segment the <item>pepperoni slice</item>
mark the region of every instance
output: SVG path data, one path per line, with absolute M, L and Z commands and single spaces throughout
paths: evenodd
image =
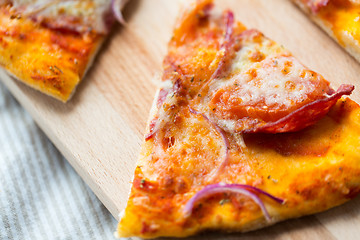
M 243 131 L 248 133 L 255 132 L 275 133 L 292 132 L 297 131 L 309 126 L 315 123 L 328 113 L 331 107 L 335 105 L 338 99 L 339 99 L 344 95 L 350 95 L 354 89 L 354 85 L 350 85 L 342 84 L 339 88 L 335 93 L 328 97 L 323 98 L 312 102 L 307 104 L 300 108 L 290 113 L 284 117 L 274 122 L 269 122 L 261 126 L 256 127 Z
M 328 83 L 323 77 L 316 73 L 307 69 L 297 61 L 294 57 L 285 55 L 278 55 L 275 57 L 268 57 L 262 61 L 254 64 L 245 72 L 241 72 L 233 76 L 223 84 L 216 83 L 221 87 L 217 88 L 208 105 L 214 117 L 218 120 L 225 120 L 233 123 L 234 127 L 232 131 L 236 132 L 251 133 L 260 132 L 273 133 L 292 132 L 300 130 L 313 124 L 326 114 L 341 96 L 350 94 L 355 87 L 351 85 L 342 85 L 336 92 L 330 87 Z

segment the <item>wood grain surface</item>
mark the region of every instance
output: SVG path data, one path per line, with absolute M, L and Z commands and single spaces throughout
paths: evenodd
M 94 65 L 85 77 L 72 100 L 66 104 L 59 102 L 29 88 L 8 76 L 2 69 L 0 73 L 0 78 L 19 101 L 33 117 L 38 124 L 109 210 L 116 218 L 125 205 L 147 118 L 157 83 L 154 76 L 161 73 L 162 60 L 166 52 L 167 43 L 171 36 L 174 22 L 180 8 L 187 1 L 169 0 L 132 0 L 125 9 L 126 27 L 115 26 L 111 35 L 95 60 Z M 304 64 L 310 68 L 323 74 L 332 84 L 335 89 L 342 83 L 353 83 L 356 88 L 351 98 L 360 103 L 360 65 L 315 25 L 288 0 L 217 0 L 217 6 L 225 9 L 229 8 L 234 11 L 236 18 L 244 23 L 249 28 L 256 28 L 272 39 L 284 45 Z M 206 239 L 274 239 L 356 239 L 360 237 L 360 198 L 356 198 L 349 203 L 320 214 L 282 222 L 262 230 L 244 234 L 207 234 Z

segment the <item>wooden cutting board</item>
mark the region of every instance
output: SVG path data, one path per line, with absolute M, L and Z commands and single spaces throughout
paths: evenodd
M 128 23 L 126 27 L 116 27 L 96 59 L 94 65 L 78 88 L 76 94 L 69 103 L 63 104 L 29 88 L 9 77 L 1 70 L 0 77 L 20 103 L 24 106 L 43 130 L 105 205 L 116 218 L 125 205 L 148 114 L 156 87 L 155 75 L 161 73 L 161 64 L 167 48 L 167 42 L 171 37 L 173 25 L 181 5 L 187 1 L 169 0 L 132 0 L 125 9 L 125 17 Z M 310 68 L 323 74 L 336 88 L 342 83 L 353 83 L 356 87 L 351 98 L 360 103 L 360 65 L 325 34 L 311 22 L 292 4 L 287 0 L 217 0 L 217 7 L 233 9 L 237 19 L 243 22 L 249 28 L 256 28 L 272 39 L 289 48 L 299 60 Z M 344 205 L 320 214 L 283 222 L 266 229 L 245 234 L 208 234 L 205 238 L 218 239 L 250 239 L 258 237 L 272 239 L 355 239 L 360 237 L 360 197 Z

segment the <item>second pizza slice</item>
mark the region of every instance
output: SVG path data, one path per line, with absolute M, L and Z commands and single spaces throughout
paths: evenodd
M 360 189 L 360 154 L 357 150 L 360 137 L 360 109 L 358 104 L 341 96 L 351 94 L 354 86 L 343 84 L 335 91 L 322 76 L 306 68 L 285 49 L 256 30 L 246 28 L 240 23 L 235 21 L 231 10 L 217 14 L 212 12 L 213 3 L 209 0 L 199 0 L 185 10 L 177 22 L 164 63 L 162 82 L 154 102 L 127 206 L 121 217 L 117 233 L 120 237 L 139 236 L 145 238 L 164 236 L 184 237 L 206 230 L 239 231 L 243 232 L 260 228 L 282 220 L 322 211 L 345 202 L 357 195 Z
M 109 33 L 115 19 L 122 20 L 120 10 L 128 0 L 68 0 L 64 1 L 56 0 L 49 1 L 41 0 L 0 0 L 0 67 L 5 69 L 7 73 L 31 87 L 64 102 L 69 100 L 86 72 L 90 67 L 102 43 Z
M 336 41 L 350 54 L 358 61 L 360 62 L 360 27 L 359 23 L 360 19 L 360 0 L 291 0 L 296 4 L 320 27 L 330 36 Z

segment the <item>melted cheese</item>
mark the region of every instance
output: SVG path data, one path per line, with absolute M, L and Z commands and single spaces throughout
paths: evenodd
M 281 54 L 282 55 L 289 55 L 290 53 L 285 49 L 281 46 L 275 42 L 269 39 L 264 37 L 258 32 L 257 32 L 252 29 L 253 33 L 249 33 L 250 36 L 244 40 L 244 43 L 240 49 L 236 54 L 236 56 L 233 62 L 231 67 L 231 71 L 236 73 L 243 70 L 248 69 L 253 64 L 256 59 L 255 56 L 259 56 L 258 59 Z M 258 41 L 253 41 L 252 34 L 255 39 L 256 37 Z
M 280 55 L 280 56 L 271 57 L 260 63 L 256 63 L 250 66 L 249 72 L 256 72 L 256 77 L 252 78 L 249 73 L 236 75 L 226 83 L 240 86 L 239 87 L 238 96 L 243 105 L 253 105 L 263 101 L 263 107 L 290 107 L 296 102 L 301 102 L 306 100 L 308 94 L 316 90 L 316 86 L 310 81 L 311 73 L 307 72 L 305 73 L 303 78 L 299 77 L 305 70 L 303 66 L 294 58 Z M 288 63 L 292 63 L 291 67 L 285 65 Z
M 286 50 L 281 46 L 270 40 L 258 32 L 253 30 L 248 30 L 242 40 L 242 47 L 236 54 L 231 66 L 228 76 L 212 80 L 209 84 L 209 89 L 206 96 L 201 101 L 199 108 L 225 129 L 231 132 L 240 131 L 252 127 L 245 122 L 240 124 L 239 121 L 248 121 L 249 117 L 257 121 L 275 121 L 285 116 L 291 112 L 318 98 L 324 98 L 329 90 L 329 84 L 323 77 L 307 69 Z

